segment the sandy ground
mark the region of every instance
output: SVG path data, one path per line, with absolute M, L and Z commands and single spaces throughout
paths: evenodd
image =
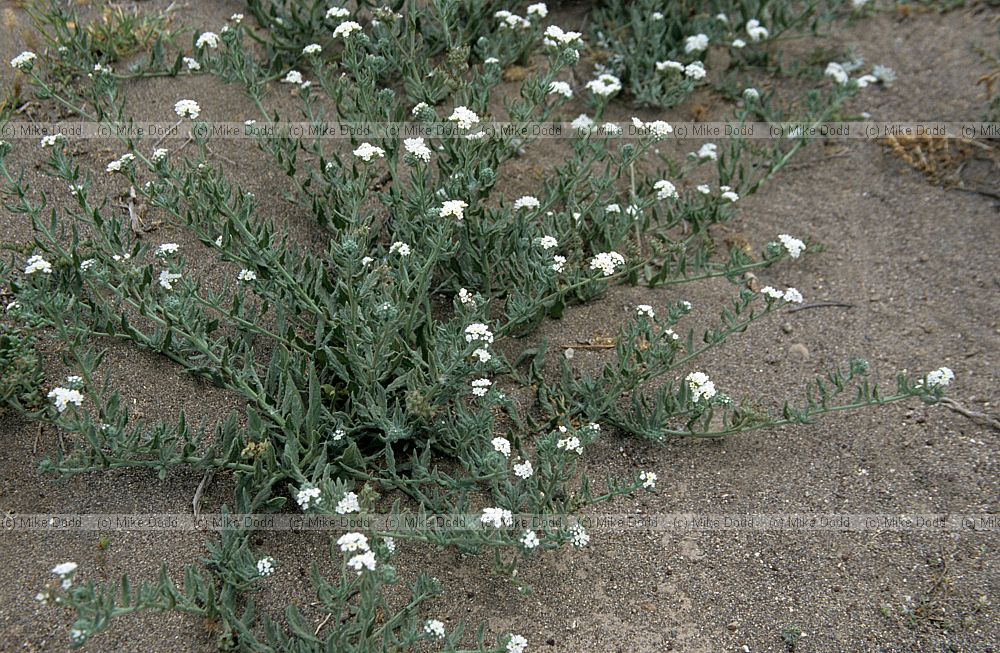
M 426 615 L 453 624 L 486 622 L 490 634 L 515 631 L 527 635 L 533 652 L 786 651 L 781 631 L 793 625 L 805 633 L 795 651 L 1000 651 L 996 534 L 989 533 L 660 531 L 595 531 L 587 549 L 543 556 L 520 569 L 534 593 L 521 596 L 508 581 L 490 574 L 491 557 L 471 558 L 422 546 L 402 546 L 396 565 L 405 580 L 424 569 L 441 579 L 447 592 Z M 809 301 L 834 300 L 853 307 L 809 310 L 777 317 L 728 342 L 707 364 L 718 387 L 772 405 L 797 396 L 807 379 L 855 356 L 870 360 L 875 378 L 890 385 L 899 369 L 924 371 L 948 364 L 958 376 L 950 395 L 974 411 L 996 412 L 1000 345 L 1000 231 L 995 200 L 931 185 L 873 142 L 815 143 L 760 193 L 739 203 L 739 218 L 730 226 L 757 248 L 786 231 L 824 244 L 824 253 L 762 272 L 761 282 L 798 287 Z M 586 470 L 595 477 L 652 468 L 660 475 L 657 492 L 614 504 L 617 512 L 998 513 L 998 433 L 945 409 L 912 404 L 827 417 L 815 426 L 773 429 L 719 442 L 674 441 L 661 448 L 609 434 L 586 453 Z M 985 100 L 975 81 L 988 70 L 971 45 L 996 46 L 997 10 L 976 6 L 947 14 L 880 15 L 845 28 L 842 35 L 872 63 L 888 64 L 900 75 L 894 87 L 869 89 L 851 107 L 885 120 L 968 119 L 981 116 Z M 33 598 L 57 562 L 76 560 L 82 580 L 109 581 L 128 571 L 135 579 L 151 578 L 162 561 L 176 570 L 202 556 L 201 533 L 111 533 L 107 549 L 97 547 L 103 533 L 0 534 L 0 651 L 51 651 L 64 649 L 72 614 L 38 605 Z M 187 512 L 200 476 L 177 471 L 163 481 L 139 470 L 94 474 L 63 481 L 37 473 L 37 462 L 58 447 L 56 433 L 5 413 L 0 428 L 7 449 L 0 476 L 0 509 L 12 512 Z M 151 354 L 112 344 L 107 369 L 121 384 L 124 397 L 148 418 L 170 418 L 183 408 L 194 421 L 239 408 L 233 397 L 180 373 Z M 570 344 L 616 330 L 639 302 L 659 306 L 682 297 L 695 305 L 692 324 L 709 324 L 733 287 L 720 280 L 667 290 L 617 288 L 595 304 L 573 309 L 537 334 L 555 344 Z M 177 615 L 146 614 L 122 620 L 87 646 L 92 651 L 211 651 L 213 639 L 196 620 Z M 275 609 L 294 602 L 310 613 L 309 564 L 328 559 L 323 537 L 265 532 L 257 542 L 281 562 L 258 601 Z M 251 107 L 238 90 L 201 79 L 139 82 L 128 88 L 130 103 L 152 119 L 166 118 L 176 97 L 199 97 L 206 117 L 250 115 Z M 288 216 L 302 242 L 322 238 L 280 199 L 281 180 L 253 150 L 236 143 L 219 150 L 240 163 L 231 177 L 263 198 L 267 215 Z M 239 7 L 236 3 L 207 4 L 184 18 L 197 28 L 214 28 Z M 512 168 L 511 195 L 531 185 L 534 167 L 555 164 L 540 150 Z M 31 233 L 19 216 L 0 211 L 2 240 L 23 242 Z M 223 478 L 212 485 L 203 502 L 208 511 L 230 499 L 231 487 Z M 38 153 L 33 142 L 13 155 L 34 178 Z M 578 352 L 574 365 L 598 365 L 602 353 Z M 208 278 L 225 273 L 216 263 L 194 260 Z M 56 353 L 48 351 L 50 379 L 64 373 Z M 184 243 L 182 232 L 165 228 L 152 237 Z M 8 42 L 0 47 L 4 62 L 20 50 L 21 43 Z M 683 105 L 663 118 L 686 119 L 692 107 Z M 919 619 L 906 619 L 903 609 L 922 606 Z M 793 344 L 806 347 L 808 359 L 789 353 Z M 95 166 L 114 157 L 94 151 Z M 39 176 L 38 189 L 56 190 Z

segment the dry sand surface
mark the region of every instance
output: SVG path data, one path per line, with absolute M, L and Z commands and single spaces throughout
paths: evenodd
M 993 533 L 896 532 L 595 530 L 588 548 L 537 557 L 519 571 L 534 592 L 521 596 L 508 581 L 490 574 L 492 560 L 415 545 L 401 545 L 396 567 L 407 580 L 423 569 L 442 579 L 446 592 L 427 615 L 453 624 L 486 622 L 489 634 L 513 631 L 527 635 L 532 653 L 786 651 L 781 632 L 792 625 L 805 632 L 795 651 L 1000 651 L 998 536 Z M 874 378 L 892 385 L 896 371 L 952 367 L 957 377 L 950 395 L 971 410 L 997 413 L 1000 383 L 1000 220 L 994 198 L 935 186 L 871 141 L 816 141 L 759 193 L 739 203 L 738 219 L 725 227 L 758 248 L 783 231 L 824 244 L 825 251 L 795 264 L 784 263 L 760 274 L 762 283 L 798 287 L 809 300 L 851 304 L 783 314 L 729 341 L 712 360 L 712 377 L 718 387 L 773 403 L 799 396 L 805 380 L 855 356 L 871 361 Z M 719 442 L 675 441 L 659 448 L 609 433 L 588 451 L 585 469 L 595 477 L 652 468 L 659 474 L 658 491 L 614 504 L 619 513 L 998 513 L 998 432 L 940 406 L 908 404 L 826 417 L 816 425 L 759 432 Z M 945 13 L 884 14 L 837 28 L 838 39 L 855 44 L 868 62 L 890 65 L 900 76 L 895 86 L 868 89 L 852 100 L 852 109 L 884 120 L 975 119 L 985 110 L 984 94 L 975 82 L 990 68 L 972 48 L 975 43 L 997 52 L 997 9 L 979 5 Z M 113 581 L 122 573 L 149 580 L 163 561 L 176 571 L 203 555 L 203 533 L 110 532 L 107 550 L 97 548 L 102 532 L 0 534 L 0 651 L 53 651 L 65 648 L 72 614 L 33 601 L 54 563 L 75 560 L 82 580 Z M 9 413 L 0 416 L 0 433 L 7 449 L 0 467 L 0 509 L 11 512 L 187 512 L 201 475 L 176 471 L 161 482 L 153 473 L 125 470 L 60 480 L 38 473 L 36 464 L 59 446 L 55 432 Z M 108 368 L 128 401 L 147 418 L 172 418 L 182 407 L 193 421 L 241 408 L 235 397 L 186 376 L 155 355 L 109 343 Z M 595 304 L 572 309 L 536 334 L 554 344 L 572 344 L 615 331 L 639 302 L 658 305 L 684 297 L 695 305 L 693 324 L 709 324 L 733 288 L 722 280 L 670 289 L 617 288 Z M 293 602 L 318 623 L 307 573 L 311 562 L 329 560 L 324 537 L 294 533 L 262 533 L 255 542 L 281 562 L 259 597 L 262 608 L 276 610 Z M 126 87 L 132 109 L 150 120 L 168 120 L 177 97 L 198 97 L 207 120 L 252 116 L 252 105 L 239 90 L 205 78 L 139 81 Z M 212 651 L 214 639 L 197 620 L 174 614 L 145 614 L 124 619 L 87 645 L 92 651 Z M 217 152 L 239 163 L 226 169 L 233 180 L 263 199 L 265 215 L 288 218 L 302 243 L 319 243 L 324 235 L 281 198 L 287 183 L 249 143 L 222 143 Z M 510 166 L 508 197 L 531 191 L 543 169 L 560 161 L 540 148 Z M 197 29 L 216 29 L 240 4 L 190 2 L 183 19 Z M 36 172 L 42 154 L 33 142 L 11 155 L 37 188 L 65 199 L 66 191 Z M 21 243 L 31 236 L 21 216 L 0 210 L 1 240 Z M 231 500 L 231 484 L 217 477 L 202 502 L 207 512 Z M 233 272 L 193 254 L 189 262 L 211 280 Z M 180 230 L 164 227 L 150 237 L 198 249 Z M 119 154 L 83 143 L 95 169 Z M 600 364 L 604 352 L 578 351 L 573 364 L 584 367 Z M 24 46 L 5 33 L 0 50 L 5 63 Z M 64 374 L 57 351 L 46 351 L 50 379 Z M 690 116 L 690 103 L 657 117 L 683 121 Z M 268 102 L 292 108 L 282 87 Z M 44 103 L 33 109 L 38 120 L 50 116 Z

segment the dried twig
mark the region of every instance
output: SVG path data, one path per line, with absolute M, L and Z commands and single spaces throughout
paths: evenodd
M 1000 420 L 996 416 L 981 412 L 970 410 L 963 405 L 954 400 L 949 397 L 944 397 L 939 402 L 947 408 L 968 418 L 974 422 L 982 426 L 987 426 L 1000 431 Z
M 212 479 L 214 476 L 214 469 L 208 469 L 205 473 L 195 492 L 192 503 L 194 516 L 198 518 L 200 511 L 200 504 L 201 498 L 204 492 L 210 484 Z
M 832 301 L 826 302 L 817 302 L 794 307 L 786 311 L 789 313 L 793 313 L 798 311 L 816 308 L 833 307 L 853 308 L 854 304 Z

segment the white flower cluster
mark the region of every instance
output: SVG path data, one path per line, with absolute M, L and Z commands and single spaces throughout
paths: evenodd
M 404 140 L 404 147 L 407 153 L 408 153 L 416 159 L 425 162 L 429 162 L 431 155 L 431 150 L 425 143 L 424 138 L 409 138 Z
M 476 379 L 471 382 L 473 396 L 482 397 L 488 393 L 492 383 L 489 379 L 483 378 Z
M 640 473 L 639 478 L 642 483 L 643 488 L 648 489 L 654 489 L 657 479 L 657 474 L 653 472 L 647 472 L 645 471 Z
M 664 138 L 668 135 L 673 132 L 673 128 L 668 122 L 660 120 L 645 122 L 636 117 L 632 117 L 632 122 L 633 126 L 637 132 L 643 133 L 651 136 L 656 140 L 660 140 Z
M 621 91 L 622 87 L 620 79 L 610 74 L 605 73 L 600 75 L 586 84 L 586 88 L 596 95 L 603 97 L 609 97 Z
M 47 397 L 54 400 L 53 402 L 58 412 L 64 412 L 69 405 L 74 403 L 77 407 L 81 406 L 84 398 L 83 394 L 76 389 L 61 387 L 55 387 L 48 393 Z
M 527 647 L 528 642 L 523 636 L 512 634 L 506 646 L 507 653 L 523 653 Z
M 779 234 L 778 239 L 788 252 L 792 258 L 798 258 L 804 250 L 805 246 L 804 242 L 787 234 Z
M 50 572 L 60 577 L 62 589 L 69 589 L 72 584 L 72 578 L 78 568 L 77 562 L 65 562 L 54 567 Z
M 158 246 L 154 254 L 159 257 L 165 257 L 171 254 L 176 253 L 179 249 L 178 244 L 174 243 L 165 243 Z
M 327 11 L 325 15 L 326 19 L 343 18 L 350 14 L 349 10 L 343 7 L 332 7 Z
M 207 46 L 212 49 L 217 48 L 220 40 L 218 34 L 211 32 L 205 32 L 200 35 L 196 41 L 195 47 L 200 49 Z
M 572 542 L 574 547 L 579 548 L 585 547 L 590 542 L 590 537 L 582 525 L 576 524 L 571 528 Z
M 549 95 L 559 95 L 568 99 L 573 97 L 573 93 L 572 89 L 568 83 L 563 81 L 555 81 L 550 84 L 548 91 Z
M 521 543 L 524 548 L 530 550 L 536 548 L 540 543 L 536 532 L 532 530 L 527 530 L 522 536 L 520 540 Z
M 444 623 L 439 620 L 433 619 L 425 621 L 424 628 L 424 632 L 439 639 L 443 639 L 445 636 L 445 628 Z
M 500 29 L 524 29 L 530 27 L 531 23 L 526 19 L 522 17 L 505 10 L 495 12 L 494 17 L 500 21 Z
M 489 330 L 488 326 L 482 323 L 474 323 L 469 325 L 465 329 L 465 338 L 468 343 L 476 341 L 480 341 L 488 345 L 493 343 L 494 339 L 493 333 Z
M 505 458 L 509 458 L 511 453 L 511 444 L 508 439 L 501 437 L 496 437 L 492 439 L 491 443 L 495 451 L 501 453 Z
M 717 145 L 713 143 L 705 143 L 694 156 L 699 159 L 713 160 L 717 160 Z
M 247 283 L 254 281 L 258 278 L 254 271 L 247 269 L 242 269 L 238 274 L 237 279 L 242 282 Z
M 551 236 L 543 236 L 536 240 L 537 244 L 544 250 L 549 250 L 558 247 L 558 240 Z
M 757 42 L 765 39 L 769 36 L 769 31 L 761 25 L 759 20 L 755 19 L 750 19 L 746 24 L 745 28 L 748 35 L 752 41 Z
M 690 36 L 685 39 L 685 45 L 684 50 L 686 54 L 689 54 L 706 50 L 709 44 L 709 37 L 705 34 L 701 33 L 696 35 Z
M 360 506 L 357 494 L 353 492 L 347 492 L 338 503 L 335 508 L 335 512 L 342 515 L 356 512 L 360 512 Z
M 66 137 L 62 134 L 55 134 L 53 135 L 44 136 L 40 141 L 40 147 L 44 148 L 49 147 L 53 147 L 60 143 L 66 143 Z
M 256 566 L 259 575 L 263 577 L 271 576 L 275 570 L 275 559 L 269 556 L 267 556 L 257 561 Z
M 458 222 L 464 219 L 464 209 L 468 207 L 467 203 L 461 200 L 447 200 L 443 202 L 438 214 L 442 217 L 454 217 Z
M 349 532 L 339 538 L 337 543 L 343 553 L 358 553 L 347 560 L 347 565 L 356 571 L 360 575 L 365 568 L 370 571 L 375 569 L 376 565 L 376 561 L 374 553 L 369 548 L 367 537 L 361 533 L 353 532 Z
M 52 270 L 51 263 L 46 260 L 40 255 L 32 255 L 27 261 L 24 271 L 25 274 L 30 275 L 39 272 L 46 274 L 51 274 Z
M 519 210 L 523 208 L 536 208 L 540 207 L 540 201 L 535 197 L 526 195 L 515 201 L 513 206 L 514 210 Z
M 484 508 L 483 513 L 480 519 L 483 524 L 489 524 L 498 529 L 505 526 L 510 527 L 513 523 L 513 517 L 511 511 L 497 507 L 495 508 Z
M 399 254 L 401 257 L 405 257 L 411 255 L 411 249 L 407 243 L 400 241 L 395 241 L 391 246 L 389 250 L 389 254 L 395 253 Z
M 366 162 L 370 162 L 374 157 L 381 158 L 385 158 L 385 150 L 366 142 L 361 144 L 358 148 L 353 151 L 353 154 Z
M 335 28 L 333 34 L 334 38 L 340 37 L 346 39 L 350 37 L 355 33 L 361 32 L 362 28 L 360 24 L 354 21 L 344 21 Z
M 618 253 L 614 251 L 598 253 L 591 261 L 590 265 L 590 269 L 595 270 L 600 270 L 604 276 L 610 276 L 614 274 L 617 268 L 625 265 L 625 259 Z
M 182 57 L 182 63 L 186 66 L 188 70 L 193 71 L 197 71 L 201 69 L 200 63 L 195 59 L 191 57 Z
M 955 377 L 955 376 L 952 370 L 947 367 L 943 367 L 928 373 L 926 377 L 926 385 L 931 388 L 948 386 Z
M 709 400 L 716 395 L 716 389 L 714 384 L 704 372 L 693 372 L 687 375 L 686 380 L 692 393 L 692 401 L 697 404 L 702 398 Z
M 675 199 L 679 197 L 675 185 L 671 182 L 667 180 L 660 180 L 655 183 L 653 187 L 657 192 L 657 200 Z
M 307 56 L 320 54 L 322 51 L 322 46 L 315 43 L 311 43 L 304 47 L 302 51 L 302 54 Z
M 476 113 L 464 106 L 459 106 L 454 109 L 452 114 L 447 119 L 454 122 L 462 129 L 470 129 L 481 121 Z
M 527 460 L 513 465 L 513 471 L 516 476 L 523 479 L 530 478 L 533 474 L 533 466 L 531 462 Z
M 655 317 L 655 313 L 651 305 L 641 304 L 636 307 L 636 311 L 638 316 L 642 317 L 643 316 L 647 317 L 651 319 Z
M 173 273 L 165 270 L 160 273 L 158 280 L 160 286 L 167 290 L 173 290 L 173 283 L 181 278 L 181 273 Z
M 16 69 L 22 71 L 30 71 L 33 66 L 37 56 L 34 52 L 29 51 L 25 51 L 14 57 L 10 62 L 11 66 Z
M 151 154 L 151 161 L 154 163 L 159 163 L 163 161 L 168 157 L 169 151 L 165 148 L 158 148 Z
M 574 47 L 572 48 L 582 47 L 581 33 L 573 31 L 565 31 L 556 25 L 551 25 L 544 31 L 543 44 L 547 47 Z
M 182 118 L 188 117 L 193 120 L 197 118 L 201 110 L 200 106 L 196 101 L 187 99 L 181 99 L 175 105 L 174 110 L 177 115 Z
M 306 486 L 299 490 L 296 495 L 296 501 L 302 510 L 308 510 L 311 505 L 315 505 L 321 503 L 323 499 L 320 488 L 310 486 Z
M 119 172 L 133 162 L 135 158 L 133 154 L 129 153 L 125 153 L 118 159 L 107 164 L 106 168 L 106 172 L 110 173 Z
M 784 291 L 779 290 L 770 286 L 765 286 L 759 291 L 763 294 L 774 299 L 781 300 L 791 303 L 802 303 L 804 299 L 800 292 L 794 288 L 789 288 Z

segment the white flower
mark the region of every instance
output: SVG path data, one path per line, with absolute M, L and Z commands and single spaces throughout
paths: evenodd
M 792 258 L 798 258 L 805 248 L 804 242 L 787 234 L 780 234 L 778 237 L 781 243 Z
M 439 212 L 440 217 L 447 217 L 452 216 L 456 218 L 456 220 L 461 221 L 464 217 L 464 209 L 468 207 L 467 203 L 461 200 L 445 200 Z
M 562 81 L 555 81 L 550 84 L 548 92 L 550 94 L 561 95 L 566 98 L 570 98 L 574 95 L 569 83 Z
M 498 452 L 509 458 L 511 451 L 511 445 L 510 441 L 502 437 L 496 437 L 491 440 L 492 447 Z
M 696 154 L 697 158 L 701 159 L 716 160 L 717 158 L 717 145 L 713 143 L 705 143 Z
M 197 40 L 195 45 L 198 49 L 206 46 L 213 49 L 217 48 L 219 44 L 219 36 L 212 32 L 205 32 L 200 35 Z
M 765 27 L 761 26 L 759 20 L 755 19 L 751 19 L 746 24 L 746 31 L 752 41 L 757 42 L 768 37 L 769 33 Z
M 590 538 L 583 526 L 576 524 L 571 528 L 573 546 L 577 548 L 582 548 L 588 544 L 590 540 Z
M 163 161 L 167 158 L 169 151 L 165 148 L 158 148 L 151 154 L 151 161 L 154 163 L 159 163 Z
M 287 83 L 301 85 L 305 82 L 302 75 L 299 71 L 295 70 L 290 70 L 286 75 L 281 81 L 283 83 Z
M 393 537 L 385 537 L 383 541 L 386 547 L 390 554 L 394 553 L 396 550 L 396 545 Z
M 528 550 L 536 548 L 539 544 L 539 539 L 535 531 L 531 530 L 527 530 L 522 536 L 520 540 L 523 547 Z
M 361 32 L 362 28 L 360 24 L 354 21 L 346 21 L 341 23 L 334 29 L 333 36 L 338 37 L 348 38 L 355 32 Z
M 750 101 L 759 99 L 760 95 L 759 91 L 755 88 L 749 87 L 744 89 L 743 94 L 744 99 Z
M 606 277 L 615 274 L 616 268 L 625 264 L 625 259 L 616 252 L 612 251 L 597 254 L 590 262 L 590 269 L 595 270 L 600 270 Z
M 641 316 L 645 316 L 652 319 L 655 315 L 653 308 L 650 305 L 642 304 L 636 307 L 637 315 Z
M 535 196 L 523 196 L 514 202 L 513 209 L 518 210 L 525 207 L 532 208 L 537 208 L 540 206 L 540 202 Z
M 955 377 L 955 376 L 952 370 L 947 367 L 943 367 L 928 373 L 926 377 L 926 385 L 931 388 L 948 386 Z
M 303 55 L 316 55 L 322 52 L 322 48 L 320 44 L 312 43 L 304 47 L 302 51 Z
M 527 641 L 522 635 L 512 635 L 506 646 L 507 653 L 523 653 L 527 646 Z
M 353 151 L 354 155 L 369 163 L 373 157 L 384 158 L 385 154 L 385 150 L 366 142 L 361 144 L 358 148 Z
M 658 12 L 653 12 L 650 17 L 653 21 L 658 21 L 663 20 L 665 16 L 664 15 L 663 13 L 656 11 Z
M 869 84 L 876 83 L 880 80 L 877 76 L 870 74 L 866 74 L 856 80 L 859 88 L 866 88 Z
M 851 0 L 852 7 L 855 9 L 859 9 L 865 6 L 870 0 Z
M 431 150 L 425 143 L 424 138 L 409 138 L 404 140 L 404 147 L 406 151 L 415 158 L 425 162 L 429 162 L 431 154 Z
M 428 634 L 439 639 L 443 639 L 445 636 L 445 628 L 444 623 L 439 620 L 433 619 L 426 621 L 424 625 L 424 631 Z
M 475 323 L 468 325 L 465 329 L 465 338 L 468 343 L 471 343 L 475 341 L 481 341 L 487 344 L 487 345 L 493 343 L 494 337 L 492 333 L 486 325 L 481 323 Z
M 107 173 L 119 172 L 133 161 L 134 161 L 134 155 L 130 153 L 124 154 L 118 159 L 107 164 L 106 169 Z
M 682 300 L 680 303 L 681 306 L 685 311 L 690 312 L 692 309 L 692 304 L 686 300 Z
M 536 15 L 540 18 L 544 18 L 548 15 L 548 11 L 547 7 L 545 3 L 538 3 L 527 6 L 526 12 L 528 16 Z
M 347 565 L 356 571 L 360 575 L 364 569 L 371 571 L 375 569 L 376 563 L 374 552 L 370 551 L 365 552 L 365 553 L 354 556 L 347 561 Z
M 738 194 L 731 190 L 727 190 L 721 193 L 721 198 L 730 202 L 735 202 L 739 200 Z
M 256 280 L 257 276 L 255 272 L 251 270 L 247 269 L 242 269 L 238 274 L 238 280 L 242 282 L 246 282 L 248 283 Z
M 355 532 L 349 532 L 340 537 L 337 541 L 338 546 L 342 552 L 346 552 L 365 551 L 369 550 L 368 540 L 366 536 L 361 533 Z
M 296 501 L 302 510 L 307 510 L 313 503 L 318 504 L 322 502 L 321 490 L 315 487 L 307 486 L 299 490 L 296 495 Z
M 622 133 L 623 129 L 613 122 L 606 122 L 598 128 L 599 132 L 608 135 L 617 135 Z
M 484 64 L 487 65 L 499 64 L 500 62 L 499 58 L 493 57 L 489 57 L 484 60 Z
M 35 255 L 28 258 L 24 273 L 29 275 L 37 272 L 41 272 L 45 274 L 51 274 L 52 270 L 51 264 L 40 255 Z
M 348 16 L 350 12 L 346 8 L 342 7 L 331 7 L 326 13 L 326 18 L 329 19 L 338 18 L 342 18 Z
M 272 575 L 275 570 L 274 566 L 275 562 L 273 558 L 269 556 L 257 560 L 256 566 L 259 576 L 266 577 Z
M 793 288 L 788 288 L 785 292 L 783 297 L 786 302 L 795 303 L 801 304 L 804 300 L 802 295 L 797 289 Z
M 161 257 L 176 253 L 180 247 L 175 243 L 165 243 L 158 246 L 158 247 L 155 251 L 155 255 Z
M 360 506 L 358 496 L 353 492 L 347 492 L 341 499 L 335 507 L 335 512 L 341 515 L 356 512 L 360 512 Z
M 177 273 L 172 273 L 165 270 L 159 274 L 159 285 L 167 290 L 172 290 L 173 286 L 173 283 L 181 278 L 181 274 Z
M 33 66 L 35 59 L 37 59 L 37 55 L 33 52 L 29 51 L 24 51 L 12 59 L 10 63 L 13 68 L 23 71 L 29 71 Z
M 75 572 L 79 566 L 74 562 L 66 562 L 58 565 L 51 570 L 52 573 L 61 577 L 65 577 Z
M 197 118 L 200 113 L 201 109 L 198 103 L 192 100 L 185 99 L 178 101 L 175 105 L 174 110 L 177 115 L 182 118 L 187 117 L 193 120 Z
M 458 297 L 461 303 L 465 305 L 475 305 L 475 299 L 473 295 L 466 288 L 461 288 L 458 294 Z
M 579 455 L 582 454 L 582 444 L 578 437 L 574 436 L 570 436 L 572 437 L 557 440 L 557 448 L 570 452 L 575 452 Z
M 513 471 L 516 476 L 523 479 L 530 478 L 533 474 L 533 464 L 529 461 L 524 461 L 520 463 L 513 465 Z
M 409 256 L 411 252 L 409 245 L 405 243 L 400 241 L 395 241 L 391 246 L 389 250 L 389 254 L 396 253 L 403 257 Z
M 612 75 L 604 73 L 600 75 L 586 84 L 586 88 L 596 95 L 604 97 L 609 97 L 619 92 L 622 88 L 620 79 Z
M 84 190 L 84 185 L 80 184 L 69 184 L 69 190 L 74 197 L 80 197 Z
M 692 401 L 697 404 L 703 397 L 707 400 L 712 398 L 717 393 L 714 384 L 704 372 L 693 372 L 687 375 L 686 380 L 692 393 Z
M 729 21 L 728 17 L 724 13 L 720 13 L 715 16 L 716 20 L 717 20 L 723 23 L 728 23 Z
M 53 147 L 61 142 L 65 142 L 67 140 L 63 134 L 56 134 L 52 135 L 44 136 L 39 143 L 42 148 L 49 147 Z
M 580 41 L 582 34 L 574 31 L 563 31 L 559 26 L 551 25 L 545 29 L 543 42 L 547 47 L 564 46 L 571 46 L 576 47 L 583 44 Z
M 764 286 L 760 291 L 763 295 L 779 300 L 784 298 L 784 293 L 780 290 L 777 289 L 770 286 Z
M 60 387 L 56 387 L 49 392 L 47 396 L 54 400 L 54 404 L 59 413 L 64 412 L 70 403 L 78 406 L 82 405 L 84 397 L 78 390 Z
M 460 128 L 465 129 L 470 129 L 474 125 L 480 122 L 479 116 L 465 106 L 459 106 L 454 109 L 452 114 L 447 119 L 457 123 Z
M 500 20 L 500 29 L 513 29 L 530 27 L 530 22 L 526 19 L 522 17 L 505 10 L 495 12 L 494 17 Z
M 700 33 L 699 34 L 687 37 L 685 41 L 685 53 L 689 54 L 707 49 L 709 42 L 709 38 L 706 34 Z
M 511 511 L 497 507 L 498 508 L 484 508 L 483 513 L 480 519 L 483 524 L 492 524 L 494 528 L 498 529 L 504 526 L 511 526 L 513 522 Z
M 741 49 L 745 47 L 746 46 L 746 42 L 742 39 L 735 39 L 731 44 L 733 48 L 737 49 Z
M 684 72 L 686 76 L 696 80 L 702 79 L 706 77 L 706 70 L 703 63 L 699 61 L 695 61 L 685 67 Z
M 617 203 L 613 203 L 608 205 L 604 209 L 606 213 L 617 213 L 615 214 L 622 212 L 620 207 Z
M 645 472 L 640 473 L 639 478 L 643 483 L 643 487 L 647 489 L 654 489 L 656 482 L 657 478 L 657 474 L 652 472 L 647 472 L 643 471 Z
M 672 127 L 667 121 L 658 120 L 649 122 L 644 122 L 637 117 L 633 117 L 632 122 L 636 130 L 652 136 L 658 140 L 663 138 L 674 131 Z
M 553 263 L 551 266 L 552 270 L 558 273 L 563 271 L 566 260 L 565 256 L 555 255 L 553 257 Z
M 480 397 L 486 396 L 492 383 L 489 379 L 481 378 L 472 381 L 471 383 L 473 395 Z
M 571 122 L 571 127 L 580 131 L 590 131 L 594 125 L 594 121 L 585 114 L 581 114 Z
M 195 71 L 200 70 L 201 66 L 199 62 L 195 59 L 190 57 L 183 57 L 182 62 L 186 66 L 188 70 Z
M 241 13 L 234 13 L 230 18 L 230 20 L 236 24 L 240 24 L 245 16 Z
M 80 263 L 79 268 L 81 271 L 85 271 L 89 270 L 96 264 L 96 260 L 91 258 L 85 260 Z
M 492 355 L 485 349 L 481 348 L 477 348 L 477 349 L 473 351 L 473 357 L 477 358 L 480 363 L 487 363 L 492 359 Z
M 540 246 L 545 250 L 556 248 L 558 245 L 558 240 L 551 236 L 544 236 L 539 238 L 537 242 L 539 246 Z
M 675 70 L 679 72 L 683 71 L 685 67 L 683 63 L 671 60 L 664 61 L 655 63 L 656 70 L 662 72 L 668 70 Z
M 843 85 L 849 81 L 849 75 L 843 66 L 836 62 L 829 62 L 823 74 L 830 77 L 837 83 Z
M 660 180 L 655 183 L 653 187 L 657 192 L 657 199 L 662 200 L 679 197 L 676 188 L 673 183 L 667 180 Z

